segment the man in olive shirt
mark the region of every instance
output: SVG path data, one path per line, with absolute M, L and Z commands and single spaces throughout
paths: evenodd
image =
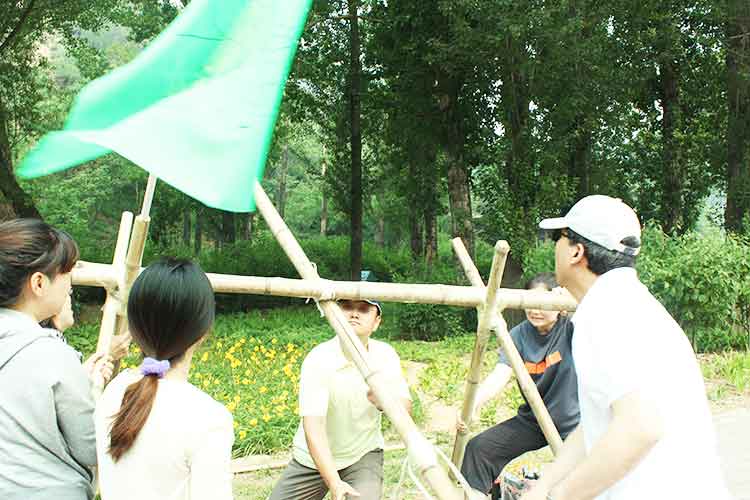
M 332 500 L 352 498 L 379 500 L 382 496 L 384 442 L 381 430 L 381 413 L 371 392 L 358 370 L 342 349 L 338 337 L 333 338 L 313 348 L 305 359 L 301 368 L 299 400 L 301 422 L 293 441 L 293 458 L 271 493 L 270 500 L 320 500 L 330 491 Z M 383 371 L 389 379 L 390 385 L 407 410 L 412 410 L 408 387 L 402 374 L 398 354 L 388 344 L 369 338 L 381 324 L 381 309 L 375 301 L 341 301 L 340 305 L 351 326 L 367 350 L 374 369 Z

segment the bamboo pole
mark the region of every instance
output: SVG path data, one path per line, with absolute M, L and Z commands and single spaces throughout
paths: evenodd
M 405 284 L 395 283 L 338 281 L 294 279 L 271 277 L 242 276 L 206 273 L 216 293 L 251 294 L 288 297 L 321 299 L 332 293 L 336 299 L 360 300 L 364 298 L 386 302 L 423 303 L 463 307 L 479 307 L 484 303 L 485 291 L 484 286 L 460 286 L 436 284 Z M 505 309 L 575 310 L 576 304 L 572 298 L 548 291 L 509 289 L 502 288 L 498 290 Z M 117 286 L 117 274 L 111 265 L 80 261 L 78 266 L 73 270 L 73 284 L 84 286 L 111 287 Z
M 133 283 L 141 271 L 141 267 L 150 221 L 150 211 L 153 200 L 157 178 L 152 173 L 149 176 L 140 214 L 135 218 L 124 264 L 124 277 L 121 284 L 120 291 L 122 306 L 117 318 L 115 331 L 117 335 L 123 335 L 128 333 L 127 311 L 126 307 L 129 293 Z M 120 366 L 120 360 L 115 360 L 113 374 L 118 373 Z
M 486 288 L 486 298 L 479 316 L 475 344 L 468 373 L 462 413 L 462 418 L 467 426 L 462 430 L 457 430 L 452 456 L 452 462 L 460 469 L 463 460 L 466 444 L 468 440 L 468 427 L 471 423 L 478 385 L 480 380 L 482 360 L 493 324 L 493 319 L 501 314 L 497 311 L 501 296 L 497 293 L 501 282 L 510 248 L 506 241 L 498 241 L 495 248 L 488 284 Z M 478 272 L 469 279 L 477 280 Z M 473 265 L 469 269 L 476 269 Z
M 520 387 L 528 402 L 540 426 L 542 431 L 554 454 L 557 455 L 562 447 L 562 440 L 533 380 L 529 374 L 523 361 L 515 346 L 507 328 L 505 321 L 500 317 L 499 324 L 496 329 L 496 334 L 516 376 Z
M 482 288 L 485 286 L 480 274 L 466 248 L 461 238 L 457 237 L 452 240 L 451 241 L 454 252 L 462 267 L 467 278 L 472 286 Z
M 117 297 L 113 292 L 115 287 L 107 288 L 107 294 L 103 309 L 102 318 L 96 351 L 100 353 L 109 353 L 110 351 L 112 338 L 115 333 L 117 325 L 117 317 L 121 310 L 122 306 L 121 297 Z M 112 265 L 113 271 L 124 279 L 124 270 L 126 254 L 131 230 L 133 223 L 133 214 L 127 211 L 122 214 Z M 117 288 L 119 292 L 122 288 L 122 283 L 118 283 Z
M 412 456 L 417 460 L 416 465 L 419 472 L 441 500 L 458 500 L 457 494 L 446 472 L 438 466 L 437 459 L 433 448 L 420 432 L 405 409 L 391 394 L 383 373 L 371 369 L 368 354 L 361 342 L 356 336 L 335 300 L 324 300 L 319 303 L 323 312 L 339 338 L 344 352 L 350 357 L 381 404 L 383 409 L 404 441 Z M 256 205 L 277 240 L 303 279 L 320 280 L 317 272 L 263 190 L 259 183 L 255 183 L 254 190 Z

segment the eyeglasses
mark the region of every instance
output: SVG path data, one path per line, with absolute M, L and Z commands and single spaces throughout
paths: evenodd
M 562 229 L 556 229 L 552 231 L 551 235 L 551 239 L 555 242 L 556 242 L 562 237 L 570 238 L 569 237 L 568 229 L 564 228 Z

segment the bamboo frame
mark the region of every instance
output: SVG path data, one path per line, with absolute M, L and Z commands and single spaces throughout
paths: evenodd
M 507 325 L 499 310 L 498 315 L 498 322 L 495 326 L 496 334 L 516 376 L 522 391 L 526 397 L 533 412 L 554 454 L 557 455 L 562 445 L 562 440 L 537 389 L 526 368 L 508 332 Z M 460 239 L 456 238 L 452 242 L 455 253 L 464 270 L 467 277 L 473 286 L 484 286 L 479 273 Z M 468 427 L 471 420 L 475 394 L 469 394 L 476 391 L 476 385 L 470 385 L 473 373 L 470 369 L 467 379 L 467 389 L 462 410 L 462 418 Z M 452 461 L 460 469 L 467 440 L 465 436 L 468 430 L 463 433 L 457 432 Z M 479 343 L 479 329 L 478 331 L 474 355 L 478 355 L 476 351 Z M 483 355 L 484 346 L 479 356 Z M 474 356 L 471 363 L 473 368 Z
M 438 466 L 437 458 L 433 449 L 422 435 L 406 410 L 391 394 L 383 373 L 372 369 L 369 359 L 369 354 L 355 334 L 335 300 L 322 300 L 320 307 L 339 338 L 343 350 L 353 361 L 403 440 L 410 451 L 410 455 L 417 459 L 418 471 L 441 500 L 458 500 L 456 491 L 446 472 Z M 316 270 L 285 223 L 281 218 L 260 184 L 256 182 L 254 189 L 256 205 L 277 240 L 303 279 L 316 280 L 320 279 Z
M 421 303 L 463 307 L 479 307 L 483 305 L 486 293 L 483 286 L 464 286 L 433 284 L 411 284 L 371 282 L 332 281 L 320 279 L 312 280 L 271 277 L 243 276 L 206 273 L 216 293 L 249 294 L 303 298 L 314 298 L 319 300 L 332 296 L 337 299 L 359 300 L 365 298 L 386 302 Z M 501 296 L 505 309 L 535 309 L 575 311 L 576 303 L 572 298 L 550 292 L 501 288 L 497 291 Z M 81 261 L 73 271 L 73 283 L 80 286 L 117 287 L 117 272 L 111 265 Z
M 391 397 L 381 373 L 371 369 L 367 352 L 336 303 L 337 299 L 393 301 L 407 303 L 425 303 L 477 308 L 481 313 L 464 406 L 464 421 L 469 423 L 471 416 L 465 413 L 473 407 L 481 362 L 491 329 L 496 329 L 498 337 L 507 353 L 520 384 L 554 451 L 559 449 L 559 438 L 533 382 L 525 369 L 508 333 L 501 313 L 504 308 L 520 309 L 575 310 L 576 304 L 573 298 L 547 292 L 499 288 L 509 247 L 506 242 L 498 242 L 489 284 L 485 287 L 477 270 L 459 239 L 454 240 L 454 248 L 472 287 L 434 284 L 408 284 L 328 281 L 321 278 L 261 187 L 257 182 L 254 188 L 257 207 L 274 235 L 303 279 L 294 279 L 208 274 L 215 292 L 310 298 L 319 299 L 321 308 L 342 344 L 342 348 L 353 361 L 373 391 L 404 441 L 412 459 L 422 476 L 441 500 L 456 500 L 456 490 L 444 469 L 438 466 L 434 451 L 403 407 Z M 80 261 L 73 271 L 73 285 L 104 287 L 108 292 L 96 351 L 105 352 L 110 349 L 112 334 L 127 331 L 126 304 L 130 287 L 142 270 L 141 266 L 150 220 L 149 213 L 153 198 L 156 178 L 150 175 L 140 215 L 133 220 L 132 213 L 123 213 L 112 265 Z M 465 436 L 456 435 L 453 461 L 460 465 L 465 446 Z
M 497 293 L 501 282 L 510 248 L 506 241 L 498 241 L 495 248 L 488 284 L 486 288 L 486 297 L 483 308 L 480 308 L 475 344 L 468 372 L 462 414 L 462 418 L 468 427 L 471 423 L 478 385 L 480 381 L 482 360 L 488 341 L 494 318 L 501 313 L 497 310 L 501 295 Z M 457 431 L 451 461 L 460 469 L 463 460 L 466 444 L 468 440 L 468 428 Z M 473 265 L 469 266 L 464 265 L 465 272 L 467 268 L 471 274 L 469 279 L 478 283 L 481 282 L 481 278 Z M 454 249 L 458 246 L 454 241 Z

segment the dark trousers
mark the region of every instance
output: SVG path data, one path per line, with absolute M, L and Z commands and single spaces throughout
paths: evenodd
M 509 462 L 526 452 L 539 449 L 547 445 L 547 441 L 540 429 L 521 420 L 516 416 L 492 427 L 475 436 L 468 442 L 461 470 L 462 474 L 473 488 L 484 493 L 489 493 L 494 481 Z
M 292 459 L 271 493 L 269 500 L 321 500 L 327 494 L 328 490 L 318 470 L 306 467 Z M 356 500 L 378 500 L 382 499 L 383 483 L 383 467 L 384 455 L 382 449 L 377 449 L 369 452 L 353 465 L 338 471 L 341 478 L 356 490 L 361 496 Z

